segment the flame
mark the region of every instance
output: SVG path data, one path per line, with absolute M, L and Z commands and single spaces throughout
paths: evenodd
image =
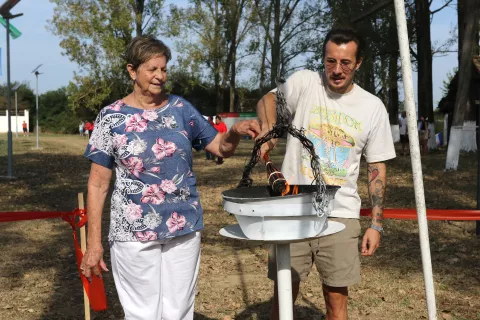
M 295 195 L 299 194 L 299 189 L 298 185 L 294 185 L 292 189 L 292 191 L 290 194 L 290 189 L 291 189 L 289 184 L 285 181 L 285 189 L 281 194 L 281 196 L 284 196 L 289 194 L 291 195 Z
M 281 196 L 284 196 L 288 194 L 290 190 L 290 186 L 286 180 L 285 181 L 285 188 L 283 192 L 282 191 Z
M 292 194 L 293 195 L 295 195 L 299 193 L 298 188 L 299 190 L 298 185 L 296 185 L 293 187 Z

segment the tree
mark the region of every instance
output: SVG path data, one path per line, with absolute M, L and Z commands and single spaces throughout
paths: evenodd
M 449 6 L 453 0 L 443 0 L 441 7 L 431 10 L 433 0 L 415 0 L 415 31 L 416 35 L 417 51 L 415 55 L 417 63 L 417 69 L 418 79 L 417 83 L 418 105 L 418 112 L 419 116 L 428 117 L 429 129 L 434 131 L 434 118 L 432 71 L 433 56 L 436 51 L 432 49 L 431 33 L 430 28 L 431 20 L 434 14 Z M 436 142 L 433 134 L 428 143 L 428 148 L 436 148 Z M 447 40 L 438 50 L 439 52 L 445 50 L 441 47 L 447 47 L 451 45 L 451 40 Z
M 64 49 L 64 54 L 80 66 L 81 71 L 74 74 L 74 79 L 67 88 L 70 106 L 75 109 L 81 107 L 96 111 L 106 104 L 127 94 L 132 83 L 126 71 L 125 50 L 134 35 L 151 34 L 156 35 L 159 27 L 163 0 L 112 0 L 108 1 L 94 0 L 50 0 L 55 5 L 53 18 L 49 22 L 51 32 L 61 38 L 60 46 Z
M 67 88 L 63 87 L 59 89 L 46 92 L 39 96 L 39 107 L 41 111 L 39 114 L 39 126 L 45 131 L 57 133 L 76 133 L 78 130 L 79 119 L 77 116 L 68 105 L 68 99 L 66 89 Z
M 35 94 L 33 90 L 30 86 L 28 82 L 22 82 L 16 91 L 17 93 L 17 97 L 18 105 L 19 109 L 26 109 L 31 112 L 35 110 L 35 104 L 36 98 Z M 4 85 L 0 85 L 0 97 L 6 97 L 7 95 L 7 84 L 2 84 Z M 11 83 L 11 88 L 18 84 L 18 82 Z M 12 98 L 14 100 L 14 93 L 12 93 Z M 7 99 L 5 98 L 5 106 L 7 103 Z M 12 106 L 15 101 L 12 100 Z
M 230 72 L 230 80 L 229 85 L 230 91 L 229 98 L 229 111 L 231 112 L 235 111 L 236 82 L 237 60 L 237 53 L 239 46 L 245 38 L 248 32 L 251 28 L 253 24 L 253 12 L 248 0 L 227 0 L 224 2 L 225 10 L 225 34 L 227 39 L 228 53 L 226 64 L 226 68 L 229 68 Z
M 238 68 L 237 63 L 245 55 L 241 54 L 241 46 L 253 24 L 251 0 L 190 0 L 190 7 L 184 8 L 176 6 L 171 6 L 168 26 L 165 31 L 171 37 L 176 39 L 176 48 L 181 54 L 181 67 L 192 72 L 198 72 L 201 66 L 207 66 L 208 73 L 202 72 L 203 78 L 212 78 L 217 97 L 216 102 L 216 112 L 223 112 L 226 105 L 231 112 L 235 110 L 236 83 Z M 227 88 L 229 99 L 225 99 L 225 92 Z
M 211 115 L 216 113 L 215 102 L 216 104 L 216 91 L 212 88 L 210 83 L 206 83 L 201 80 L 199 76 L 179 67 L 174 66 L 169 68 L 168 77 L 166 88 L 170 93 L 181 96 L 188 100 L 190 102 L 204 115 Z
M 261 54 L 260 70 L 261 74 L 259 79 L 264 80 L 268 68 L 270 75 L 270 87 L 276 87 L 276 82 L 278 77 L 283 77 L 292 71 L 306 65 L 300 65 L 293 61 L 298 61 L 301 56 L 312 55 L 316 53 L 321 45 L 320 36 L 324 30 L 324 19 L 325 3 L 321 0 L 276 0 L 268 1 L 254 0 L 259 23 L 263 34 L 259 39 L 254 39 L 257 43 L 255 47 L 260 48 L 258 43 L 261 38 L 264 41 Z M 267 50 L 270 54 L 270 60 L 267 56 Z
M 416 24 L 417 52 L 418 78 L 418 88 L 417 92 L 418 96 L 418 112 L 419 116 L 428 117 L 429 122 L 434 122 L 433 113 L 433 94 L 432 71 L 432 55 L 430 29 L 430 0 L 415 0 L 415 10 L 416 14 L 415 18 Z
M 398 83 L 399 78 L 398 75 L 398 60 L 399 56 L 398 39 L 396 35 L 396 24 L 391 21 L 389 28 L 389 38 L 390 40 L 394 39 L 394 43 L 392 53 L 389 58 L 388 65 L 388 78 L 389 76 L 388 85 L 388 109 L 390 124 L 393 125 L 398 125 L 399 104 Z
M 268 30 L 270 29 L 272 12 L 273 8 L 274 1 L 270 1 L 268 5 L 261 7 L 257 4 L 255 12 L 260 19 L 264 18 L 265 19 L 262 23 L 258 22 L 255 27 L 255 32 L 253 37 L 253 41 L 251 42 L 250 51 L 254 52 L 257 51 L 260 53 L 260 64 L 258 77 L 259 83 L 260 92 L 263 93 L 267 91 L 270 86 L 266 84 L 267 74 L 267 58 L 269 39 L 263 31 L 264 29 Z M 261 42 L 261 48 L 260 45 L 260 40 Z M 267 26 L 266 28 L 263 26 Z
M 358 1 L 344 0 L 335 1 L 328 0 L 330 21 L 330 25 L 348 26 L 353 25 L 364 38 L 366 45 L 362 65 L 356 75 L 355 80 L 361 87 L 375 95 L 380 94 L 387 105 L 385 95 L 389 86 L 387 78 L 388 62 L 387 57 L 391 54 L 395 47 L 395 42 L 396 37 L 390 40 L 390 24 L 394 23 L 391 8 L 385 8 L 389 3 L 379 3 L 375 0 L 362 0 Z
M 470 86 L 472 74 L 472 58 L 478 46 L 479 18 L 480 12 L 478 1 L 474 0 L 458 0 L 458 5 L 459 19 L 458 24 L 459 34 L 463 35 L 460 40 L 461 44 L 461 49 L 459 52 L 459 57 L 458 88 L 456 96 L 452 125 L 455 130 L 451 130 L 448 147 L 446 163 L 446 170 L 457 170 L 460 150 L 462 139 L 462 129 L 457 129 L 458 127 L 462 128 L 463 126 L 466 107 L 470 96 Z
M 225 23 L 225 10 L 220 0 L 189 0 L 191 7 L 183 8 L 174 5 L 170 7 L 170 15 L 165 30 L 167 36 L 177 39 L 175 45 L 177 51 L 181 53 L 179 59 L 179 66 L 185 70 L 198 74 L 207 79 L 212 78 L 216 94 L 216 112 L 223 112 L 223 99 L 222 76 L 224 80 L 229 69 L 226 65 L 226 58 L 228 50 L 223 30 Z M 202 68 L 205 65 L 207 69 Z

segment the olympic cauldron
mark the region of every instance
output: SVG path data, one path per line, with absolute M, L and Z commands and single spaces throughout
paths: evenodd
M 255 240 L 271 241 L 286 240 L 297 240 L 315 237 L 328 228 L 327 214 L 318 214 L 313 205 L 314 195 L 317 187 L 313 185 L 299 185 L 297 186 L 289 186 L 293 189 L 298 189 L 298 194 L 289 194 L 282 196 L 273 191 L 272 186 L 256 186 L 227 190 L 222 193 L 223 205 L 225 211 L 235 215 L 241 230 L 248 239 Z M 335 192 L 340 188 L 337 186 L 327 185 L 326 196 L 329 202 L 327 213 L 333 209 Z
M 245 237 L 251 240 L 276 241 L 293 241 L 310 238 L 340 231 L 344 226 L 338 223 L 333 223 L 329 228 L 327 218 L 333 207 L 335 194 L 340 186 L 326 185 L 322 178 L 319 159 L 315 151 L 315 146 L 306 136 L 303 128 L 299 129 L 295 128 L 290 121 L 291 115 L 288 110 L 286 101 L 281 90 L 276 91 L 276 109 L 277 120 L 270 131 L 255 141 L 250 161 L 245 166 L 242 178 L 236 189 L 227 190 L 222 193 L 223 207 L 228 212 L 234 214 Z M 272 163 L 267 153 L 263 155 L 266 164 L 269 186 L 252 186 L 253 181 L 250 177 L 251 172 L 260 159 L 261 153 L 261 146 L 273 139 L 284 137 L 288 133 L 293 138 L 298 139 L 302 146 L 310 154 L 311 166 L 314 179 L 312 185 L 302 185 L 290 186 L 283 175 Z

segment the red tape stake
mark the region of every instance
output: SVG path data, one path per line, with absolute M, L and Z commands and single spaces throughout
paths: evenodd
M 59 218 L 63 215 L 72 215 L 72 212 L 0 212 L 0 222 L 7 222 L 16 221 L 31 220 L 51 218 Z
M 449 210 L 443 209 L 427 209 L 427 220 L 448 220 L 467 221 L 471 221 L 480 220 L 480 210 L 457 210 L 453 209 Z M 417 213 L 416 209 L 385 209 L 383 213 L 384 218 L 389 219 L 394 219 L 417 220 Z M 371 216 L 371 209 L 361 209 L 360 214 L 362 216 Z
M 61 218 L 70 224 L 73 230 L 73 237 L 78 271 L 92 308 L 95 311 L 102 311 L 107 309 L 106 297 L 103 280 L 93 275 L 91 284 L 81 272 L 80 267 L 83 256 L 78 240 L 76 229 L 85 225 L 87 221 L 87 215 L 85 210 L 81 210 L 77 208 L 72 212 L 0 212 L 0 222 L 6 222 L 53 218 Z M 446 220 L 469 221 L 480 220 L 480 210 L 459 210 L 427 209 L 427 220 Z M 417 220 L 417 211 L 414 209 L 385 209 L 383 214 L 386 219 L 396 219 Z M 360 216 L 371 216 L 371 210 L 369 209 L 361 209 Z M 77 215 L 80 219 L 78 223 L 75 222 Z
M 72 212 L 0 212 L 0 222 L 5 222 L 42 219 L 51 218 L 60 218 L 69 223 L 73 230 L 73 237 L 76 257 L 77 269 L 86 292 L 90 302 L 91 306 L 94 311 L 102 311 L 107 309 L 107 303 L 103 280 L 94 275 L 90 278 L 93 280 L 89 283 L 88 279 L 81 273 L 80 266 L 83 258 L 83 254 L 80 247 L 77 235 L 76 228 L 80 228 L 86 224 L 88 217 L 85 210 L 81 210 L 77 208 Z M 76 217 L 80 218 L 77 224 L 76 222 Z

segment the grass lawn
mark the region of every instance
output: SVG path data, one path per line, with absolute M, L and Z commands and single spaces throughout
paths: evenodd
M 222 209 L 221 192 L 234 187 L 240 178 L 243 166 L 252 149 L 252 141 L 243 141 L 235 155 L 220 166 L 204 159 L 204 153 L 195 153 L 194 166 L 204 211 L 206 228 L 203 233 L 202 259 L 196 303 L 196 319 L 267 319 L 273 284 L 266 278 L 267 266 L 267 251 L 265 246 L 223 238 L 218 233 L 219 228 L 237 221 Z M 0 319 L 83 319 L 83 299 L 81 283 L 77 274 L 70 227 L 59 219 L 0 223 Z M 70 211 L 77 207 L 77 193 L 86 191 L 90 164 L 82 155 L 88 141 L 80 137 L 68 135 L 42 135 L 40 139 L 41 150 L 35 150 L 35 136 L 14 138 L 14 175 L 18 178 L 12 181 L 0 180 L 0 211 Z M 417 222 L 392 220 L 385 222 L 385 231 L 381 245 L 374 257 L 362 258 L 362 283 L 350 288 L 349 319 L 427 319 Z M 480 319 L 480 241 L 474 235 L 474 222 L 431 221 L 429 225 L 431 249 L 439 319 Z M 476 154 L 461 154 L 459 172 L 443 172 L 446 151 L 436 151 L 422 158 L 427 208 L 476 208 Z M 387 207 L 401 208 L 415 207 L 410 158 L 400 156 L 388 164 Z M 308 279 L 302 286 L 295 312 L 298 319 L 320 319 L 325 308 L 317 271 L 313 270 Z M 106 312 L 93 314 L 92 319 L 124 319 L 110 272 L 104 275 L 109 308 Z M 0 136 L 0 175 L 6 175 L 7 162 L 6 149 L 6 134 Z M 367 207 L 366 166 L 363 164 L 359 181 L 359 193 Z M 109 200 L 104 213 L 105 262 L 110 265 L 107 238 Z M 258 167 L 253 177 L 256 184 L 266 184 L 265 169 Z M 280 167 L 285 145 L 280 145 L 271 159 Z M 369 225 L 369 219 L 362 219 L 363 228 Z

